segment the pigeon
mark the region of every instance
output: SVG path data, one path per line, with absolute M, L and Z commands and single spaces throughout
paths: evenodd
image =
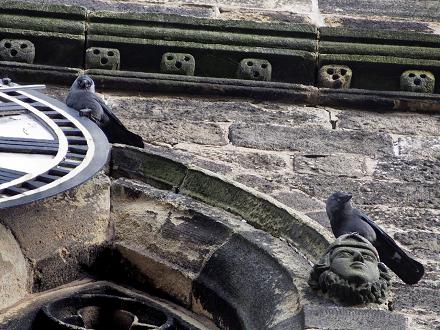
M 421 279 L 424 274 L 424 269 L 423 265 L 406 254 L 388 234 L 363 212 L 351 206 L 350 201 L 353 195 L 342 192 L 334 192 L 328 199 L 326 205 L 326 211 L 329 218 L 332 230 L 336 238 L 344 234 L 353 233 L 357 233 L 366 238 L 377 249 L 381 261 L 386 265 L 403 281 L 408 284 L 415 284 Z
M 73 82 L 66 100 L 66 105 L 78 111 L 79 111 L 81 116 L 86 116 L 90 118 L 100 127 L 107 137 L 110 143 L 118 143 L 125 144 L 141 148 L 143 148 L 144 144 L 142 138 L 138 135 L 129 131 L 115 115 L 101 98 L 95 94 L 95 85 L 93 80 L 87 75 L 81 75 Z

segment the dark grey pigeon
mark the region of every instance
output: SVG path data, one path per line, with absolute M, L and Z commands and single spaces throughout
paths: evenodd
M 72 85 L 66 100 L 66 105 L 79 111 L 81 115 L 86 115 L 92 119 L 100 127 L 107 137 L 110 143 L 120 143 L 142 148 L 145 147 L 142 138 L 138 135 L 129 131 L 115 115 L 100 97 L 95 94 L 95 85 L 92 79 L 86 75 L 82 75 L 77 78 Z
M 331 227 L 335 237 L 350 233 L 356 232 L 370 241 L 378 251 L 380 259 L 385 264 L 400 278 L 407 284 L 414 284 L 418 282 L 424 274 L 424 266 L 406 254 L 387 233 L 365 214 L 359 210 L 351 206 L 350 201 L 353 195 L 342 192 L 334 192 L 328 199 L 326 205 L 326 211 L 330 221 Z

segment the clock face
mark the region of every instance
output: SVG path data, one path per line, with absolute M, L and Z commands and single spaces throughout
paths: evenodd
M 10 83 L 6 85 L 0 85 L 0 208 L 10 207 L 27 203 L 50 196 L 71 188 L 89 179 L 106 164 L 109 152 L 109 145 L 103 132 L 88 118 L 80 117 L 78 112 L 58 101 L 50 98 L 34 90 L 44 88 L 43 84 L 23 86 Z

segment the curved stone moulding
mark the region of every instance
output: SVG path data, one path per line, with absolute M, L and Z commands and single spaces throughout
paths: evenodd
M 4 136 L 0 136 L 0 158 L 6 166 L 0 168 L 0 208 L 16 206 L 54 195 L 80 184 L 90 178 L 105 165 L 109 151 L 109 145 L 103 132 L 92 122 L 88 119 L 80 118 L 75 110 L 69 108 L 62 103 L 32 90 L 44 88 L 44 85 L 28 86 L 22 86 L 14 84 L 0 86 L 0 112 L 13 111 L 18 112 L 36 122 L 41 126 L 46 135 L 52 136 L 52 139 L 43 139 L 37 134 L 29 138 L 17 137 L 17 133 L 10 129 Z M 7 155 L 20 155 L 19 162 L 33 162 L 34 155 L 48 155 L 53 157 L 34 166 L 28 166 L 25 170 L 17 171 L 17 157 L 14 163 L 7 163 Z M 20 121 L 24 118 L 14 117 Z
M 240 216 L 250 224 L 267 232 L 276 237 L 283 237 L 295 246 L 311 260 L 319 259 L 321 253 L 325 251 L 331 241 L 331 235 L 327 230 L 308 217 L 286 206 L 269 196 L 212 172 L 190 165 L 184 164 L 159 153 L 145 149 L 141 149 L 119 145 L 115 145 L 112 149 L 112 165 L 113 174 L 141 180 L 161 189 L 175 190 L 181 194 L 186 195 Z

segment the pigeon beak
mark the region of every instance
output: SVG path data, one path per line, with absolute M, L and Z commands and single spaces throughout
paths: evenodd
M 344 202 L 347 202 L 352 199 L 352 194 L 347 194 L 344 198 Z
M 85 80 L 81 80 L 79 84 L 81 88 L 89 88 L 91 85 L 89 81 Z

